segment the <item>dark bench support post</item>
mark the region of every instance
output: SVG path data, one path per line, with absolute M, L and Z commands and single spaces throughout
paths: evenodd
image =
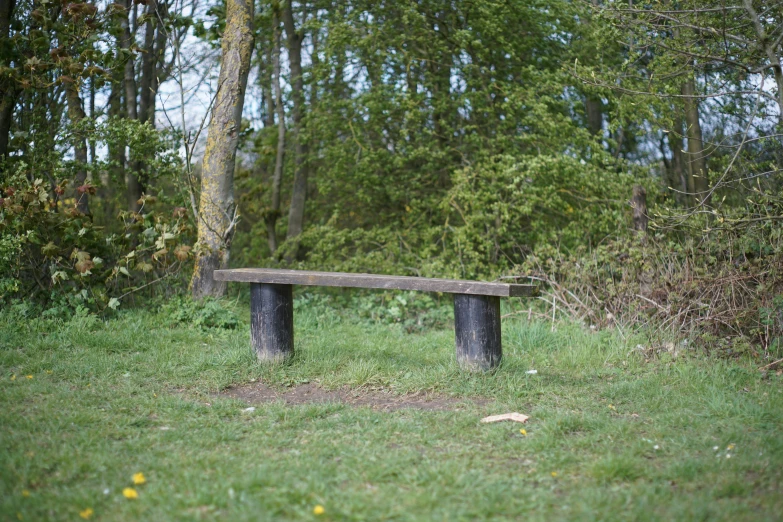
M 280 362 L 294 354 L 294 331 L 292 285 L 282 284 L 251 283 L 251 344 L 256 353 L 259 361 Z
M 456 354 L 458 363 L 463 369 L 472 370 L 487 370 L 497 367 L 500 362 L 502 354 L 500 312 L 500 298 L 495 296 L 459 294 L 454 294 L 455 335 L 456 341 Z

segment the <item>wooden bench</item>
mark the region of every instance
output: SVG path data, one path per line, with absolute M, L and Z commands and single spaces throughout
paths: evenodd
M 534 294 L 535 287 L 530 285 L 398 276 L 257 268 L 215 270 L 213 276 L 215 280 L 251 283 L 251 343 L 259 359 L 263 361 L 275 361 L 285 359 L 293 354 L 294 346 L 292 285 L 298 285 L 429 291 L 454 294 L 455 331 L 457 360 L 462 368 L 486 370 L 497 367 L 502 357 L 500 305 L 500 297 L 530 296 Z

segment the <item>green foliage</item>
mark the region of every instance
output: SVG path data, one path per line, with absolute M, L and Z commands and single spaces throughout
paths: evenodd
M 219 300 L 207 298 L 198 301 L 194 301 L 187 297 L 178 297 L 167 301 L 160 308 L 161 314 L 172 327 L 183 325 L 189 327 L 193 327 L 205 329 L 235 329 L 239 323 L 236 313 L 232 310 L 226 307 L 225 303 Z
M 768 344 L 768 350 L 776 360 L 783 357 L 783 294 L 780 294 L 765 302 L 766 306 L 759 307 L 759 334 L 764 335 Z
M 407 332 L 421 332 L 450 325 L 453 321 L 453 302 L 451 296 L 416 292 L 369 292 L 351 289 L 349 293 L 339 293 L 323 291 L 307 292 L 297 296 L 294 302 L 294 308 L 297 314 L 304 313 L 317 316 L 321 319 L 331 316 L 336 320 L 366 325 L 397 325 Z
M 448 238 L 453 250 L 446 254 L 459 259 L 467 275 L 481 275 L 482 267 L 493 266 L 503 269 L 522 263 L 529 253 L 547 245 L 558 245 L 566 250 L 584 244 L 598 243 L 608 237 L 625 234 L 628 221 L 626 199 L 635 181 L 633 176 L 616 172 L 566 155 L 554 156 L 539 155 L 519 158 L 500 156 L 457 172 L 450 193 L 441 208 L 451 211 L 453 236 Z
M 62 310 L 84 307 L 95 312 L 118 308 L 124 298 L 160 280 L 175 281 L 189 265 L 192 227 L 183 208 L 168 210 L 153 196 L 144 196 L 143 213 L 120 212 L 118 230 L 114 232 L 96 224 L 87 216 L 79 212 L 72 198 L 60 199 L 65 181 L 51 189 L 40 179 L 29 182 L 27 177 L 19 173 L 7 179 L 0 202 L 0 244 L 5 262 L 0 264 L 1 300 L 7 302 L 16 297 L 26 298 Z M 96 189 L 91 186 L 84 188 L 83 195 L 94 194 Z M 18 164 L 20 170 L 26 166 Z
M 701 230 L 707 230 L 697 242 L 686 235 L 684 240 L 661 233 L 640 237 L 606 241 L 592 248 L 582 246 L 570 252 L 564 252 L 551 247 L 540 250 L 526 260 L 519 270 L 521 274 L 532 274 L 549 283 L 549 300 L 556 300 L 560 312 L 597 327 L 618 324 L 624 328 L 646 328 L 648 335 L 664 340 L 673 335 L 699 341 L 700 346 L 710 352 L 730 356 L 746 352 L 773 356 L 779 353 L 783 326 L 780 295 L 783 290 L 783 238 L 778 227 L 769 222 L 735 221 L 725 215 L 701 217 Z M 769 212 L 780 212 L 770 206 Z
M 23 246 L 27 239 L 20 235 L 2 234 L 0 237 L 0 268 L 0 296 L 5 296 L 15 294 L 19 289 L 19 284 L 18 275 L 11 268 L 17 261 L 23 250 Z
M 326 225 L 311 228 L 302 236 L 300 244 L 306 255 L 303 266 L 326 268 L 342 271 L 391 273 L 470 278 L 493 277 L 523 263 L 530 253 L 556 244 L 567 249 L 602 241 L 609 237 L 626 237 L 630 215 L 626 200 L 636 179 L 633 175 L 615 172 L 566 156 L 534 156 L 518 158 L 502 155 L 457 171 L 452 178 L 452 186 L 435 208 L 408 206 L 397 227 L 339 228 L 343 214 L 336 213 Z

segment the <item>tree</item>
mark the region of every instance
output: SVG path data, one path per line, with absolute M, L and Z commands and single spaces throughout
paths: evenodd
M 297 237 L 303 232 L 308 178 L 308 166 L 307 161 L 308 149 L 304 132 L 304 118 L 305 104 L 304 81 L 302 67 L 302 43 L 304 36 L 303 30 L 296 29 L 292 4 L 292 0 L 286 0 L 282 15 L 287 37 L 293 104 L 293 130 L 295 145 L 295 161 L 296 167 L 289 214 L 287 238 L 292 239 Z M 293 257 L 297 252 L 295 246 L 289 256 Z
M 224 294 L 226 285 L 213 279 L 213 270 L 228 267 L 231 242 L 238 217 L 238 210 L 234 202 L 233 185 L 236 153 L 253 46 L 253 0 L 226 0 L 226 23 L 221 46 L 222 58 L 217 90 L 208 133 L 202 168 L 200 201 L 198 213 L 198 240 L 195 265 L 191 285 L 192 295 L 196 298 L 207 296 L 220 296 Z
M 765 136 L 775 136 L 776 130 L 768 123 L 772 114 L 777 121 L 778 133 L 783 132 L 783 71 L 780 64 L 783 51 L 783 34 L 780 30 L 783 14 L 779 3 L 757 0 L 658 2 L 646 5 L 628 0 L 595 7 L 612 29 L 604 33 L 605 41 L 622 40 L 630 52 L 623 66 L 596 80 L 587 79 L 597 71 L 582 71 L 584 81 L 634 97 L 647 96 L 652 109 L 648 111 L 650 118 L 675 124 L 669 128 L 669 143 L 672 150 L 671 170 L 684 168 L 691 204 L 709 204 L 713 193 L 728 184 L 742 182 L 744 169 L 737 168 L 737 161 L 751 134 L 758 143 Z M 726 134 L 726 122 L 707 131 L 721 141 L 713 143 L 704 130 L 708 111 L 723 118 L 734 114 L 733 128 Z M 677 158 L 681 138 L 688 144 L 684 158 Z M 729 150 L 729 158 L 723 168 L 721 156 Z M 722 168 L 723 173 L 715 172 L 711 186 L 708 173 Z M 715 109 L 724 103 L 733 106 L 730 110 Z M 679 124 L 683 119 L 686 125 L 684 134 Z M 780 162 L 782 149 L 778 147 L 777 155 Z M 707 156 L 713 169 L 708 168 Z
M 280 215 L 280 191 L 284 167 L 286 130 L 285 123 L 285 112 L 280 81 L 281 72 L 280 55 L 280 33 L 278 16 L 276 12 L 272 18 L 273 23 L 272 60 L 272 83 L 274 96 L 273 101 L 270 105 L 276 108 L 278 130 L 274 172 L 272 180 L 271 205 L 265 215 L 269 247 L 273 255 L 277 249 L 277 243 L 276 222 Z M 274 115 L 270 113 L 270 119 L 274 121 Z
M 84 214 L 89 214 L 89 191 L 86 186 L 87 176 L 87 147 L 85 139 L 81 132 L 75 131 L 72 136 L 74 151 L 74 158 L 76 162 L 76 175 L 74 181 L 77 193 L 77 209 Z M 68 110 L 68 115 L 72 123 L 76 125 L 82 122 L 86 117 L 83 107 L 83 103 L 79 93 L 78 86 L 71 81 L 66 84 L 66 95 Z
M 683 99 L 688 149 L 687 161 L 688 165 L 688 191 L 693 195 L 695 203 L 701 203 L 708 198 L 709 184 L 706 161 L 704 141 L 699 114 L 699 101 L 696 96 L 695 79 L 688 77 L 682 85 L 681 90 Z
M 13 111 L 16 104 L 16 87 L 13 80 L 4 79 L 0 85 L 0 161 L 7 156 L 9 135 L 13 116 Z M 11 23 L 14 14 L 15 0 L 0 0 L 0 58 L 7 63 L 13 61 L 13 54 L 11 48 L 9 35 Z

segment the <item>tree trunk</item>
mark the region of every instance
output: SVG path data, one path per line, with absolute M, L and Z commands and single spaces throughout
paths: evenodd
M 311 74 L 310 97 L 310 110 L 312 111 L 317 105 L 319 93 L 318 90 L 318 78 L 319 70 L 321 65 L 320 58 L 318 53 L 319 49 L 319 32 L 317 27 L 311 32 Z
M 675 117 L 675 128 L 668 133 L 669 145 L 672 151 L 672 159 L 670 169 L 670 179 L 671 187 L 677 191 L 674 194 L 678 204 L 682 205 L 686 204 L 688 198 L 687 194 L 689 190 L 687 178 L 687 170 L 682 132 L 683 128 L 682 121 L 679 117 Z
M 126 12 L 121 22 L 122 30 L 122 46 L 126 59 L 124 66 L 124 79 L 125 101 L 127 116 L 128 119 L 134 120 L 138 119 L 137 110 L 137 91 L 135 77 L 135 62 L 133 52 L 131 49 L 133 42 L 130 25 L 130 18 L 132 4 L 132 0 L 125 0 Z
M 154 0 L 150 0 L 145 11 L 146 19 L 144 31 L 144 50 L 142 54 L 139 87 L 139 110 L 138 119 L 142 124 L 150 120 L 151 114 L 154 109 L 154 100 L 153 85 L 156 72 L 155 31 L 157 12 L 157 2 Z
M 646 197 L 646 190 L 640 185 L 634 185 L 633 188 L 632 204 L 633 212 L 633 230 L 642 234 L 646 234 L 648 226 L 648 221 Z
M 765 30 L 761 19 L 753 6 L 752 0 L 743 0 L 743 5 L 753 23 L 759 42 L 767 57 L 773 70 L 773 73 L 777 88 L 778 118 L 779 125 L 783 130 L 783 66 L 778 55 L 778 48 L 781 42 L 779 37 L 774 40 L 769 36 Z M 772 35 L 777 31 L 773 31 Z
M 76 175 L 74 181 L 74 185 L 77 190 L 76 196 L 77 202 L 77 210 L 83 214 L 89 215 L 89 195 L 87 191 L 79 188 L 86 184 L 87 178 L 87 172 L 86 167 L 88 159 L 88 152 L 86 141 L 79 133 L 75 133 L 73 137 L 74 157 L 77 167 Z M 85 119 L 86 115 L 82 106 L 82 102 L 76 84 L 68 84 L 66 87 L 66 95 L 68 110 L 68 116 L 72 124 L 76 125 Z
M 303 129 L 304 95 L 304 86 L 301 62 L 301 53 L 303 33 L 296 30 L 292 6 L 292 0 L 286 0 L 283 11 L 283 20 L 287 36 L 292 89 L 295 150 L 295 171 L 287 234 L 288 239 L 296 238 L 302 233 L 303 229 L 308 177 L 307 155 L 308 151 Z M 295 247 L 288 253 L 288 260 L 294 259 L 297 248 Z
M 260 74 L 262 78 L 262 89 L 263 101 L 265 109 L 263 128 L 271 128 L 275 123 L 275 90 L 273 86 L 275 39 L 276 30 L 273 30 L 273 36 L 268 47 L 265 49 L 266 61 Z M 278 27 L 274 25 L 276 16 L 274 16 L 272 24 L 273 29 Z
M 592 134 L 601 136 L 600 135 L 603 129 L 603 109 L 601 100 L 594 98 L 588 96 L 585 100 L 585 110 L 588 128 Z
M 166 31 L 162 26 L 168 14 L 168 7 L 165 1 L 154 3 L 156 11 L 156 27 L 152 78 L 150 84 L 149 100 L 147 110 L 147 117 L 145 121 L 149 122 L 152 127 L 156 127 L 156 102 L 157 94 L 161 82 L 166 80 L 167 74 L 165 65 L 166 37 Z
M 272 57 L 273 67 L 273 85 L 278 121 L 278 135 L 275 166 L 272 182 L 271 207 L 265 218 L 267 229 L 269 249 L 274 254 L 277 249 L 276 222 L 280 214 L 280 189 L 283 172 L 284 161 L 286 128 L 285 127 L 285 114 L 280 83 L 281 68 L 280 63 L 280 34 L 277 16 L 273 16 L 274 33 Z
M 10 130 L 13 119 L 13 113 L 16 103 L 16 93 L 11 89 L 3 89 L 0 93 L 3 97 L 0 101 L 0 162 L 7 158 Z
M 130 17 L 133 4 L 132 0 L 126 0 L 125 4 L 127 12 L 121 22 L 122 28 L 122 47 L 127 56 L 124 68 L 124 81 L 125 101 L 127 118 L 131 120 L 138 120 L 137 97 L 137 86 L 135 76 L 135 59 L 131 49 L 133 42 L 133 37 L 131 32 Z M 130 161 L 129 168 L 127 171 L 127 189 L 128 209 L 137 213 L 140 208 L 138 201 L 142 194 L 142 189 L 141 182 L 136 171 L 133 161 Z
M 228 267 L 230 245 L 236 220 L 236 209 L 233 197 L 233 178 L 238 137 L 241 126 L 241 118 L 253 47 L 253 0 L 226 0 L 226 25 L 222 41 L 222 59 L 218 83 L 218 90 L 209 127 L 203 162 L 198 227 L 198 244 L 191 288 L 193 297 L 221 296 L 225 293 L 226 283 L 213 280 L 213 270 Z
M 13 118 L 13 114 L 16 103 L 16 90 L 10 81 L 0 87 L 0 161 L 7 159 L 10 130 Z M 10 25 L 16 3 L 15 0 L 0 0 L 0 38 L 5 42 L 9 42 Z
M 156 38 L 156 28 L 159 24 L 158 17 L 158 3 L 154 0 L 150 0 L 145 11 L 146 19 L 144 26 L 144 41 L 138 85 L 138 109 L 137 120 L 142 124 L 149 123 L 154 127 L 155 97 L 157 86 L 157 69 L 158 55 L 155 48 Z M 132 210 L 137 211 L 141 208 L 138 202 L 146 190 L 147 181 L 145 173 L 145 163 L 143 158 L 137 157 L 132 161 L 130 170 L 132 174 L 129 178 L 128 191 L 129 202 Z
M 698 101 L 695 97 L 695 81 L 690 77 L 682 86 L 681 91 L 684 98 L 684 111 L 688 148 L 689 180 L 689 188 L 695 203 L 699 204 L 706 199 L 709 188 L 702 132 L 700 125 Z
M 9 37 L 10 27 L 11 21 L 16 4 L 16 0 L 0 0 L 0 37 L 4 38 L 4 39 Z
M 101 178 L 102 184 L 100 192 L 103 203 L 105 216 L 111 215 L 110 210 L 112 206 L 114 185 L 117 181 L 123 182 L 125 179 L 125 143 L 112 140 L 108 143 L 108 155 L 111 165 L 107 171 L 106 176 Z M 122 94 L 124 89 L 122 71 L 116 71 L 114 76 L 108 101 L 108 115 L 110 119 L 120 118 L 124 113 Z

